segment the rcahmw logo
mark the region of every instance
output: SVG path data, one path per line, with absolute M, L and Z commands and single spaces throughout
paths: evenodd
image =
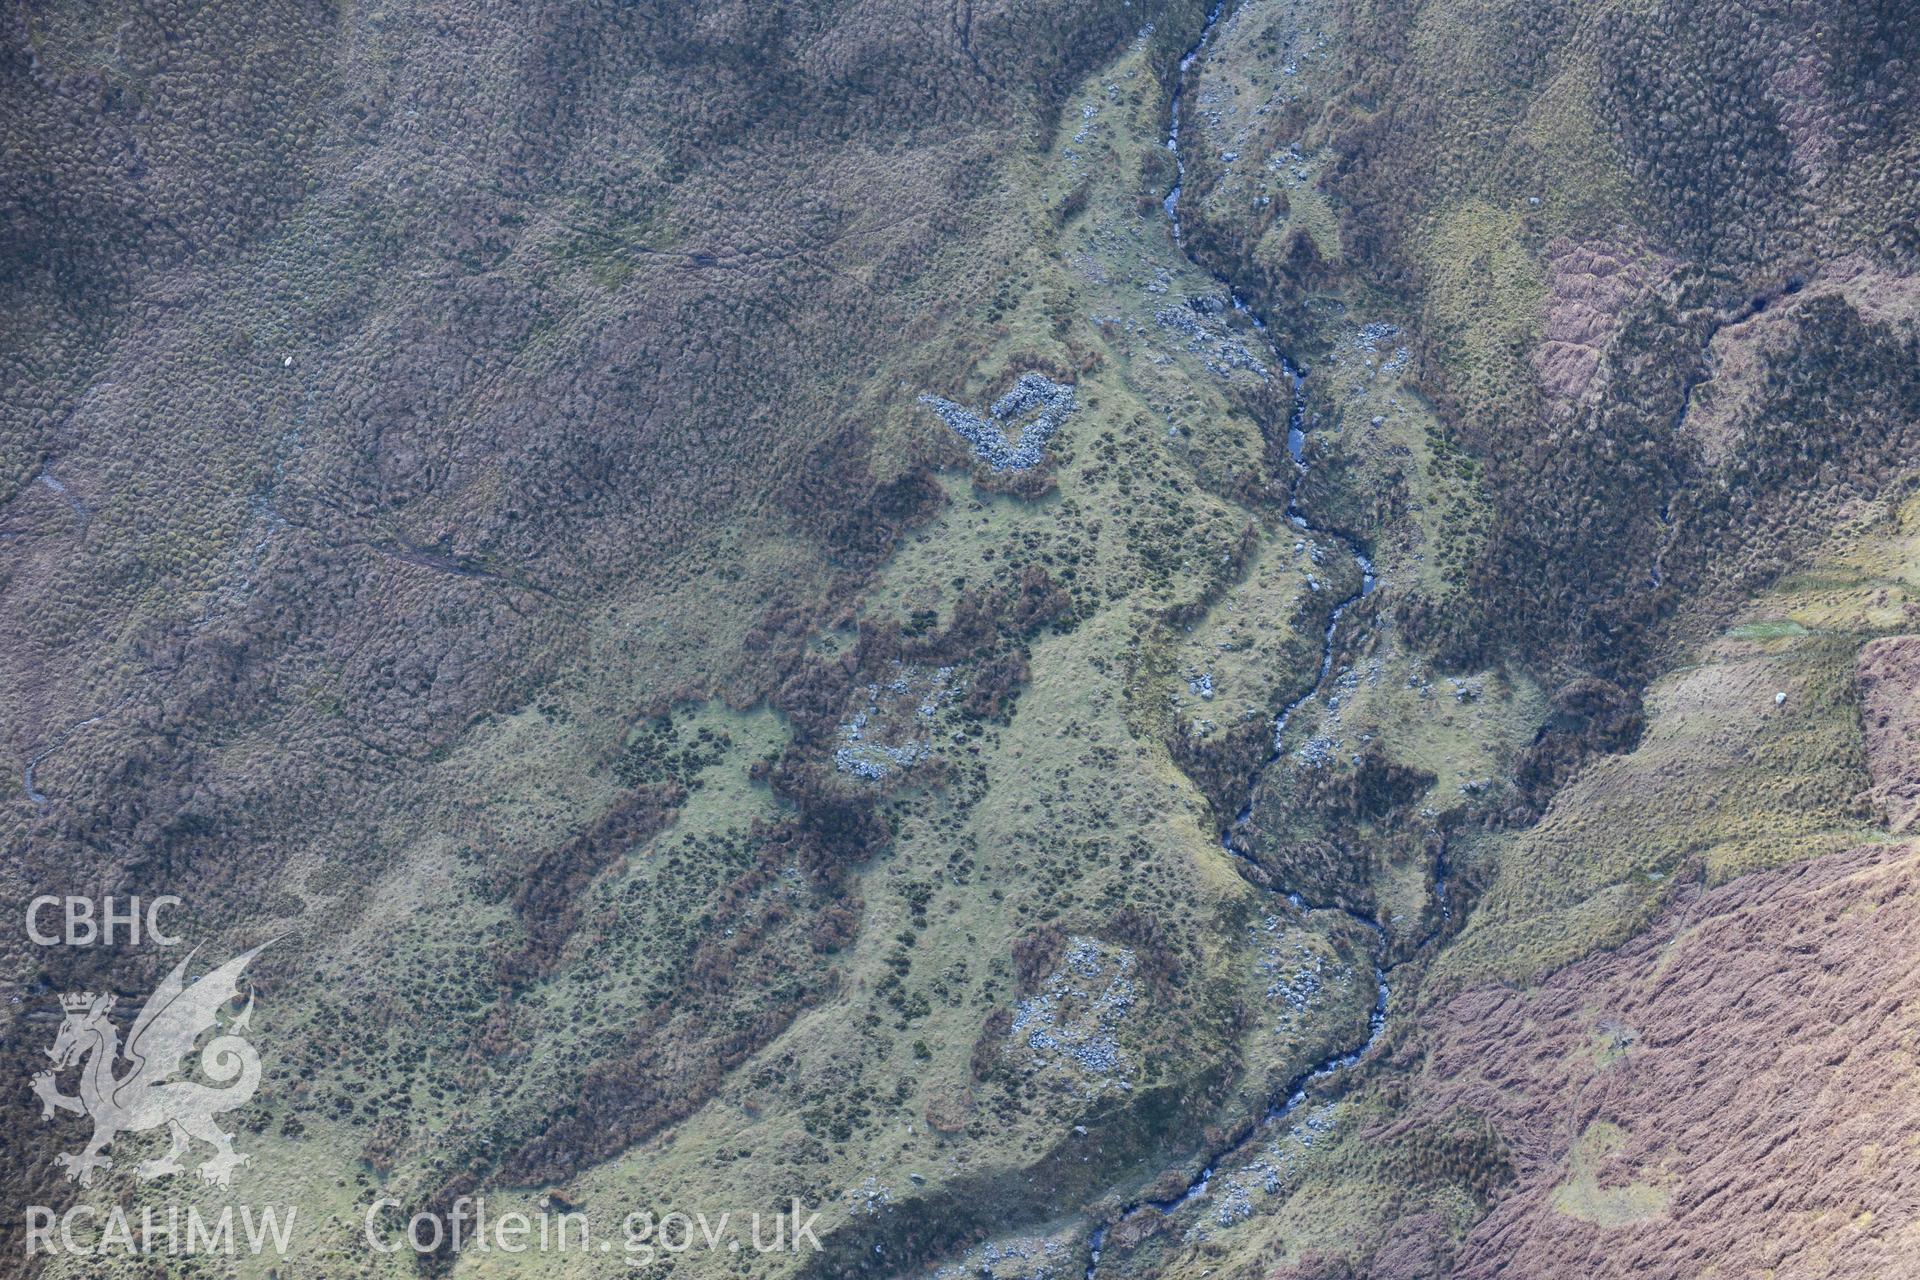
M 215 1123 L 215 1114 L 244 1105 L 256 1091 L 261 1075 L 258 1054 L 241 1033 L 250 1029 L 253 1000 L 223 1028 L 217 1028 L 219 1011 L 237 997 L 240 974 L 266 944 L 260 944 L 187 986 L 184 975 L 197 950 L 180 961 L 144 1003 L 123 1050 L 118 1031 L 108 1016 L 117 1001 L 112 994 L 68 993 L 60 997 L 65 1016 L 48 1055 L 56 1065 L 35 1075 L 31 1084 L 49 1120 L 62 1111 L 89 1116 L 95 1125 L 91 1140 L 81 1153 L 62 1153 L 54 1159 L 81 1187 L 92 1185 L 94 1169 L 111 1167 L 113 1161 L 102 1153 L 119 1133 L 167 1128 L 172 1145 L 164 1157 L 141 1163 L 137 1174 L 148 1181 L 182 1172 L 181 1160 L 196 1140 L 214 1148 L 214 1154 L 197 1168 L 202 1179 L 224 1186 L 230 1184 L 234 1170 L 250 1158 L 233 1150 L 232 1137 Z M 205 1031 L 220 1030 L 199 1054 L 199 1069 L 215 1085 L 180 1079 L 183 1061 Z M 78 1094 L 60 1092 L 58 1074 L 79 1065 Z
M 176 1204 L 160 1211 L 145 1205 L 136 1217 L 118 1204 L 103 1212 L 83 1203 L 57 1215 L 47 1206 L 29 1206 L 26 1217 L 26 1253 L 30 1257 L 38 1253 L 76 1256 L 218 1254 L 233 1255 L 243 1251 L 256 1257 L 270 1250 L 283 1257 L 290 1247 L 297 1206 L 239 1207 L 236 1234 L 236 1207 L 228 1204 L 214 1214 L 190 1205 L 183 1213 Z
M 143 1182 L 184 1173 L 197 1147 L 212 1149 L 195 1171 L 208 1184 L 227 1188 L 250 1157 L 238 1151 L 216 1117 L 248 1103 L 261 1083 L 261 1060 L 250 1040 L 254 999 L 250 991 L 237 1013 L 242 973 L 268 942 L 226 961 L 189 984 L 188 971 L 198 949 L 179 961 L 146 999 L 123 1040 L 113 1017 L 115 995 L 71 991 L 59 996 L 63 1018 L 47 1054 L 54 1066 L 35 1074 L 31 1082 L 46 1121 L 68 1114 L 90 1119 L 93 1133 L 81 1151 L 58 1153 L 53 1162 L 82 1187 L 92 1187 L 97 1171 L 114 1167 L 107 1151 L 119 1135 L 164 1130 L 170 1142 L 165 1154 L 139 1162 L 134 1171 Z M 269 1249 L 285 1254 L 298 1210 L 295 1206 L 238 1206 L 227 1205 L 215 1213 L 191 1206 L 143 1207 L 137 1217 L 124 1207 L 81 1203 L 60 1214 L 38 1204 L 26 1208 L 26 1253 L 108 1254 L 259 1253 Z M 87 899 L 36 899 L 62 905 L 72 945 L 89 945 L 100 935 Z M 156 899 L 144 914 L 135 907 L 101 914 L 109 936 L 116 925 L 145 926 L 150 941 L 172 942 L 157 926 L 157 908 L 173 899 Z M 60 1077 L 77 1069 L 75 1093 L 64 1092 Z M 42 940 L 31 911 L 28 928 L 36 943 Z

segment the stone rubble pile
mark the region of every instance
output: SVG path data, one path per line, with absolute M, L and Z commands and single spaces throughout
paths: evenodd
M 1041 462 L 1046 444 L 1075 409 L 1075 392 L 1072 385 L 1057 383 L 1037 372 L 1027 372 L 992 406 L 987 417 L 946 398 L 925 394 L 918 401 L 933 408 L 947 426 L 966 441 L 976 457 L 996 471 L 1028 470 Z M 1038 413 L 1021 428 L 1016 439 L 1009 443 L 1005 429 L 1029 414 Z

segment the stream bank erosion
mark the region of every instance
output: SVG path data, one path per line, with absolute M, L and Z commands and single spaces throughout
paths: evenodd
M 1341 623 L 1348 610 L 1377 586 L 1373 563 L 1349 535 L 1316 528 L 1298 507 L 1299 479 L 1306 474 L 1306 376 L 1277 346 L 1266 324 L 1229 278 L 1214 272 L 1187 251 L 1180 228 L 1179 203 L 1186 172 L 1179 144 L 1181 101 L 1189 79 L 1221 17 L 1225 0 L 1216 0 L 1194 44 L 1180 57 L 1169 104 L 1169 132 L 1164 146 L 1174 159 L 1175 177 L 1162 203 L 1173 243 L 1192 264 L 1213 276 L 1227 291 L 1232 307 L 1247 316 L 1292 386 L 1286 431 L 1286 449 L 1297 476 L 1285 513 L 1289 525 L 1305 534 L 1315 534 L 1335 541 L 1357 566 L 1359 585 L 1329 611 L 1313 683 L 1278 712 L 1273 721 L 1270 750 L 1246 780 L 1244 801 L 1219 831 L 1219 844 L 1231 857 L 1246 858 L 1233 837 L 1251 814 L 1254 794 L 1266 770 L 1283 756 L 1283 732 L 1292 713 L 1320 693 L 1333 667 Z M 1375 918 L 1344 908 L 1334 908 L 1360 922 L 1373 940 L 1373 983 L 1376 992 L 1363 1040 L 1302 1070 L 1269 1102 L 1257 1121 L 1226 1145 L 1211 1152 L 1185 1188 L 1177 1196 L 1133 1200 L 1096 1223 L 1087 1240 L 1085 1280 L 1095 1280 L 1108 1230 L 1145 1207 L 1168 1212 L 1205 1194 L 1218 1166 L 1260 1143 L 1302 1106 L 1313 1086 L 1360 1062 L 1384 1034 L 1390 991 L 1384 966 L 1388 943 L 1385 927 Z M 1284 898 L 1293 910 L 1302 914 L 1320 909 L 1282 887 L 1266 890 Z

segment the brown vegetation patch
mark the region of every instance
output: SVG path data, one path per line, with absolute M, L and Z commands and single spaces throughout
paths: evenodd
M 1912 635 L 1877 639 L 1862 647 L 1857 664 L 1862 703 L 1861 712 L 1868 771 L 1873 780 L 1874 799 L 1893 832 L 1907 831 L 1920 816 L 1920 636 Z
M 1548 245 L 1545 254 L 1550 293 L 1546 309 L 1543 340 L 1532 354 L 1548 403 L 1560 410 L 1583 397 L 1600 370 L 1603 351 L 1619 329 L 1629 308 L 1674 265 L 1608 242 L 1584 243 L 1562 236 Z
M 514 907 L 527 933 L 522 946 L 500 962 L 500 978 L 506 986 L 518 986 L 551 972 L 576 925 L 585 890 L 597 874 L 625 852 L 645 842 L 671 822 L 685 793 L 672 783 L 636 787 L 596 821 L 591 828 L 542 856 L 528 871 L 515 894 Z
M 1911 962 L 1911 940 L 1920 929 L 1920 854 L 1912 844 L 1864 846 L 1788 869 L 1749 876 L 1677 903 L 1649 930 L 1619 950 L 1577 962 L 1532 992 L 1487 986 L 1464 992 L 1437 1009 L 1426 1039 L 1417 1115 L 1434 1117 L 1465 1108 L 1493 1119 L 1518 1181 L 1465 1240 L 1455 1276 L 1559 1277 L 1819 1275 L 1875 1278 L 1902 1274 L 1912 1245 L 1902 1230 L 1920 1211 L 1920 1174 L 1910 1156 L 1920 1142 L 1920 1098 L 1912 1065 L 1920 975 Z

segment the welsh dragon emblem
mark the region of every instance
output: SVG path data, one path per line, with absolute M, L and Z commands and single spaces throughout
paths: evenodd
M 151 1180 L 183 1171 L 181 1160 L 196 1138 L 216 1151 L 198 1170 L 204 1181 L 229 1186 L 234 1170 L 251 1158 L 233 1150 L 232 1135 L 222 1131 L 213 1117 L 245 1104 L 256 1091 L 261 1075 L 258 1053 L 240 1033 L 249 1029 L 253 999 L 203 1048 L 198 1059 L 201 1072 L 219 1088 L 180 1078 L 182 1063 L 202 1035 L 217 1026 L 219 1010 L 237 997 L 240 972 L 266 946 L 264 942 L 187 985 L 184 973 L 197 950 L 178 963 L 147 1000 L 133 1024 L 125 1049 L 108 1015 L 117 1000 L 112 994 L 68 993 L 60 998 L 66 1015 L 48 1055 L 56 1066 L 35 1076 L 31 1086 L 42 1102 L 44 1120 L 62 1111 L 91 1116 L 95 1127 L 91 1141 L 81 1154 L 59 1154 L 55 1159 L 80 1186 L 90 1186 L 95 1168 L 112 1168 L 112 1160 L 102 1153 L 118 1134 L 168 1127 L 172 1146 L 165 1156 L 139 1164 L 139 1177 Z M 77 1097 L 59 1093 L 55 1075 L 84 1060 Z M 130 1066 L 116 1075 L 121 1059 Z

